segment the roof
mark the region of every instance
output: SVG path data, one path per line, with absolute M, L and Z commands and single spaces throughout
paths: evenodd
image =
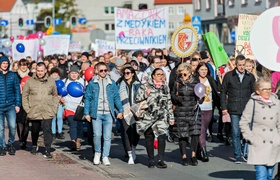
M 12 9 L 17 0 L 0 0 L 0 4 L 1 4 L 0 8 L 0 12 L 10 12 Z
M 192 4 L 192 0 L 155 0 L 154 3 L 155 5 L 166 4 Z

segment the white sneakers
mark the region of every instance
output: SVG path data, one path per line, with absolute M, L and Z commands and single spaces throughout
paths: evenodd
M 100 161 L 101 153 L 95 153 L 93 161 L 94 166 L 95 165 L 99 165 L 100 163 Z M 103 163 L 103 165 L 108 166 L 110 166 L 110 162 L 108 158 L 109 157 L 103 157 L 102 161 Z
M 95 166 L 96 165 L 99 165 L 100 163 L 100 161 L 101 153 L 95 153 L 93 162 Z
M 132 155 L 134 162 L 136 159 L 136 147 L 132 147 Z
M 134 159 L 132 155 L 132 151 L 128 151 L 129 161 L 128 159 L 128 164 L 134 164 Z
M 103 165 L 108 166 L 110 166 L 111 165 L 109 160 L 108 157 L 103 157 L 102 161 L 103 163 Z

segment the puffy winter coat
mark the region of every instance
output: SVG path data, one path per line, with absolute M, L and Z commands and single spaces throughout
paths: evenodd
M 1 70 L 0 73 L 0 108 L 4 108 L 12 105 L 20 107 L 21 105 L 21 100 L 20 89 L 19 80 L 17 74 L 11 71 L 9 71 L 4 75 Z
M 194 93 L 194 89 L 195 85 L 199 82 L 198 78 L 194 76 L 191 77 L 191 78 L 186 84 L 179 78 L 175 81 L 173 89 L 171 93 L 172 103 L 177 107 L 174 111 L 175 123 L 170 129 L 170 133 L 180 138 L 185 137 L 189 137 L 193 135 L 200 135 L 201 131 L 201 116 L 199 108 L 197 108 L 198 98 Z

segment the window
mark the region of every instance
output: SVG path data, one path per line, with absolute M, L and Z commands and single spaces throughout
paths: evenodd
M 105 14 L 109 14 L 109 7 L 104 7 L 104 10 Z
M 228 3 L 229 6 L 234 6 L 234 0 L 229 0 Z
M 110 30 L 109 25 L 110 24 L 105 24 L 105 30 L 108 31 Z
M 180 6 L 178 8 L 178 13 L 176 14 L 180 15 L 185 14 L 185 12 L 184 7 Z
M 114 14 L 114 7 L 110 7 L 106 6 L 105 8 L 104 6 L 104 13 L 107 14 Z
M 169 14 L 173 14 L 174 12 L 174 7 L 170 6 L 169 9 Z
M 255 2 L 260 2 L 262 0 L 255 0 Z
M 241 0 L 241 4 L 244 5 L 246 5 L 248 0 Z
M 169 29 L 171 29 L 171 30 L 175 28 L 174 26 L 174 22 L 169 22 Z
M 115 24 L 111 24 L 111 30 L 115 30 Z
M 200 10 L 201 8 L 201 4 L 200 0 L 195 0 L 195 10 Z
M 128 3 L 124 4 L 123 8 L 132 9 L 132 4 L 131 3 Z
M 143 3 L 139 4 L 138 9 L 141 10 L 148 9 L 148 5 L 146 4 L 141 4 Z
M 206 8 L 207 10 L 211 8 L 211 0 L 206 0 Z

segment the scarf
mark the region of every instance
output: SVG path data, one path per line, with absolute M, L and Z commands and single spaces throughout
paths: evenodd
M 124 120 L 126 121 L 127 125 L 131 125 L 135 123 L 135 119 L 131 111 L 130 110 L 130 105 L 129 101 L 128 92 L 129 91 L 127 85 L 124 80 L 120 82 L 119 92 L 120 96 L 120 99 L 122 103 L 124 111 Z M 130 94 L 134 94 L 134 92 L 133 92 Z M 133 88 L 130 89 L 133 91 Z
M 156 88 L 161 88 L 161 87 L 163 83 L 161 82 L 157 82 L 153 80 L 154 83 Z
M 19 68 L 17 72 L 21 78 L 25 77 L 26 75 L 27 77 L 30 71 L 28 68 L 26 72 L 22 72 Z
M 271 99 L 264 99 L 263 97 L 259 96 L 258 95 L 258 99 L 268 104 L 268 105 L 272 105 L 273 103 Z

